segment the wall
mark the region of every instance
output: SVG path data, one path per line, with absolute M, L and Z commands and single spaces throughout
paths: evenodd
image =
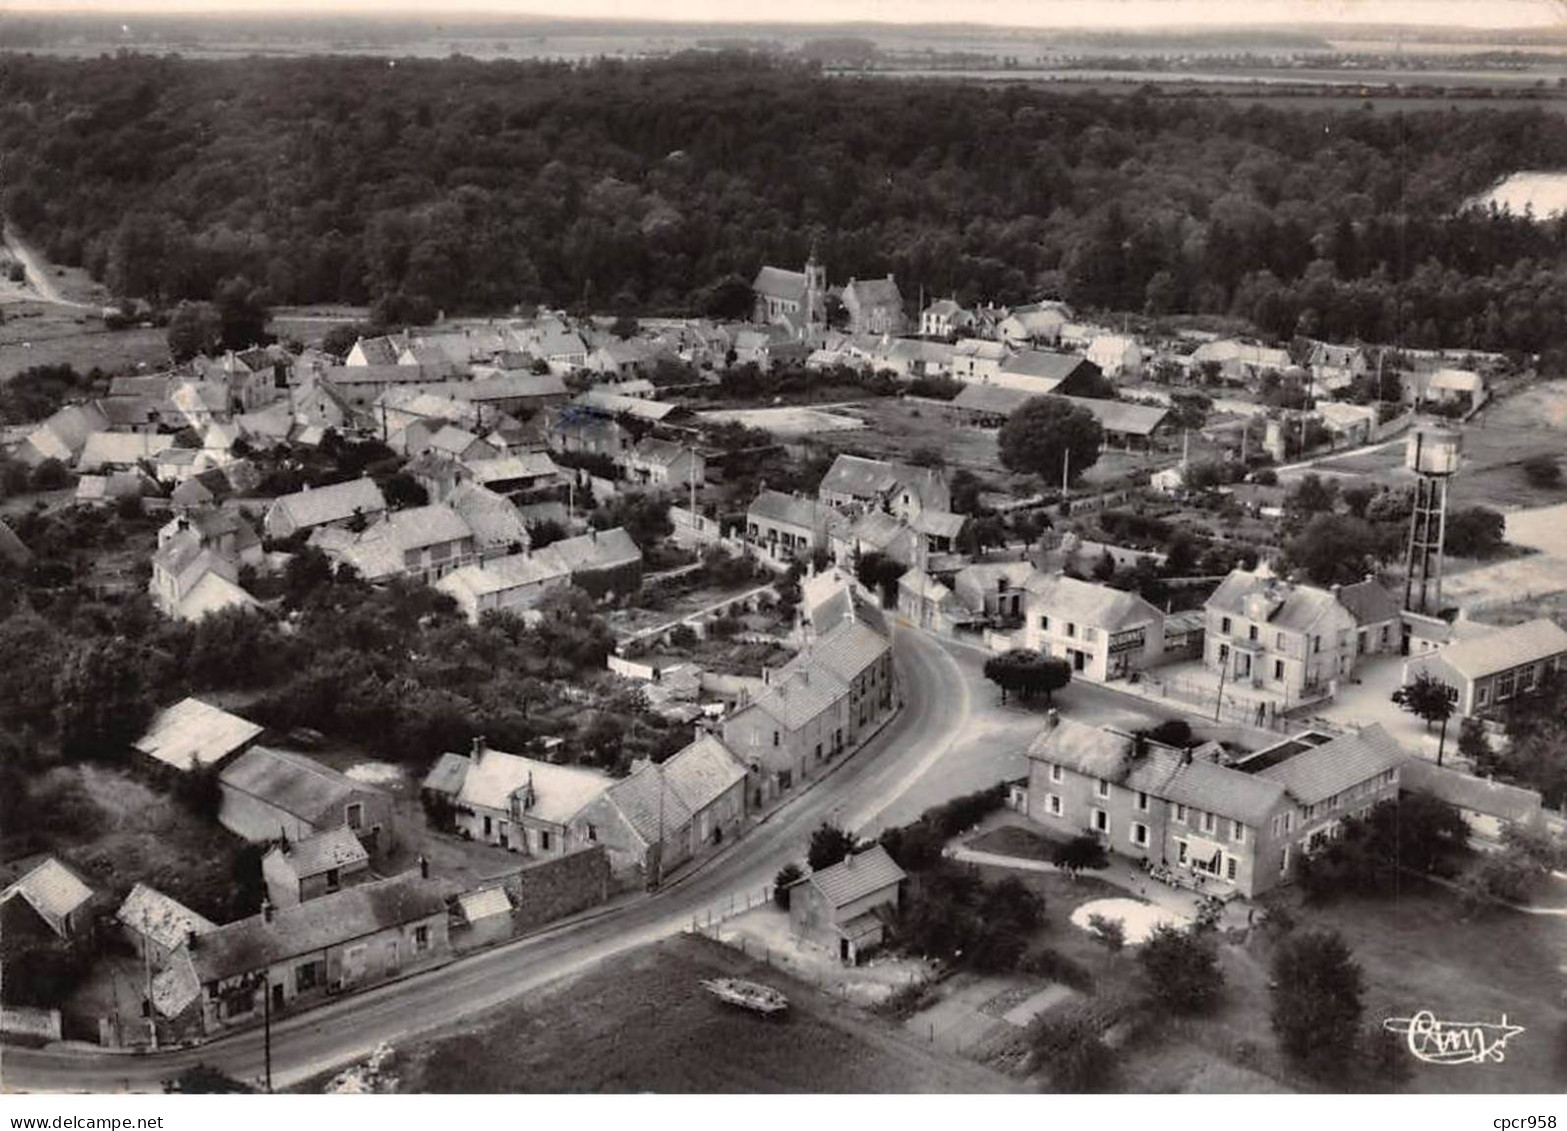
M 601 903 L 608 897 L 610 869 L 607 853 L 602 845 L 595 845 L 520 870 L 500 878 L 515 906 L 513 919 L 518 933 Z
M 46 1041 L 57 1041 L 61 1039 L 61 1015 L 58 1009 L 45 1010 L 32 1008 L 7 1006 L 0 1008 L 0 1033 Z

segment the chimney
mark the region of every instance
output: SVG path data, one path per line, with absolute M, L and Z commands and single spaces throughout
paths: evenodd
M 422 879 L 429 879 L 430 873 L 429 862 L 426 856 L 421 854 L 418 859 L 420 875 Z
M 854 867 L 855 853 L 851 850 L 846 855 L 843 862 L 846 868 L 851 869 Z
M 803 668 L 798 672 L 801 685 L 809 687 L 810 682 L 810 673 L 808 669 Z
M 1054 730 L 1058 725 L 1060 720 L 1059 710 L 1054 708 L 1049 708 L 1046 713 L 1045 729 L 1048 731 Z
M 273 922 L 274 918 L 274 908 L 269 898 L 264 897 L 261 906 L 261 914 L 264 922 L 269 924 Z
M 1330 588 L 1330 592 L 1335 600 L 1336 601 L 1339 599 L 1342 587 L 1339 583 L 1334 583 Z
M 473 738 L 471 744 L 471 756 L 475 763 L 481 761 L 486 748 L 486 741 L 485 736 L 480 735 Z
M 767 666 L 764 666 L 762 674 L 762 680 L 765 686 L 771 686 L 772 671 L 771 667 Z
M 186 933 L 186 946 L 188 951 L 196 951 L 198 944 L 198 932 L 193 928 L 189 928 Z

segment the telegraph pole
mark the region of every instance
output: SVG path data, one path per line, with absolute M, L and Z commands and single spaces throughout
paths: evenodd
M 264 1004 L 264 1061 L 266 1090 L 269 1094 L 273 1092 L 271 1059 L 270 984 L 269 974 L 264 974 L 262 984 Z

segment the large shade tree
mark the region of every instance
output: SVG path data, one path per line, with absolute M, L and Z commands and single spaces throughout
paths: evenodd
M 1393 692 L 1391 700 L 1403 710 L 1419 717 L 1428 724 L 1441 723 L 1437 756 L 1437 765 L 1441 766 L 1448 722 L 1456 710 L 1457 689 L 1426 672 L 1419 672 L 1413 680 Z
M 998 439 L 1001 462 L 1015 472 L 1038 475 L 1048 483 L 1059 484 L 1065 476 L 1067 483 L 1074 483 L 1097 462 L 1104 439 L 1103 429 L 1090 411 L 1063 398 L 1046 396 L 1031 399 L 1019 407 L 1000 429 Z

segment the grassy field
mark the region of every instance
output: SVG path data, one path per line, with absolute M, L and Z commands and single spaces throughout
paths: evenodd
M 38 302 L 6 303 L 0 311 L 6 318 L 0 325 L 0 381 L 8 380 L 18 372 L 39 365 L 70 364 L 82 373 L 96 367 L 107 372 L 131 368 L 143 362 L 149 366 L 167 365 L 169 358 L 165 330 L 155 328 L 108 331 L 100 320 L 83 311 Z
M 770 969 L 762 971 L 735 951 L 702 938 L 679 937 L 612 959 L 586 973 L 531 994 L 475 1023 L 399 1047 L 389 1070 L 407 1093 L 594 1092 L 634 1093 L 971 1092 L 1007 1090 L 1012 1082 L 975 1064 L 934 1052 L 895 1029 Z M 761 976 L 787 994 L 792 1005 L 787 1021 L 768 1021 L 721 1004 L 695 985 L 699 979 L 726 975 Z

